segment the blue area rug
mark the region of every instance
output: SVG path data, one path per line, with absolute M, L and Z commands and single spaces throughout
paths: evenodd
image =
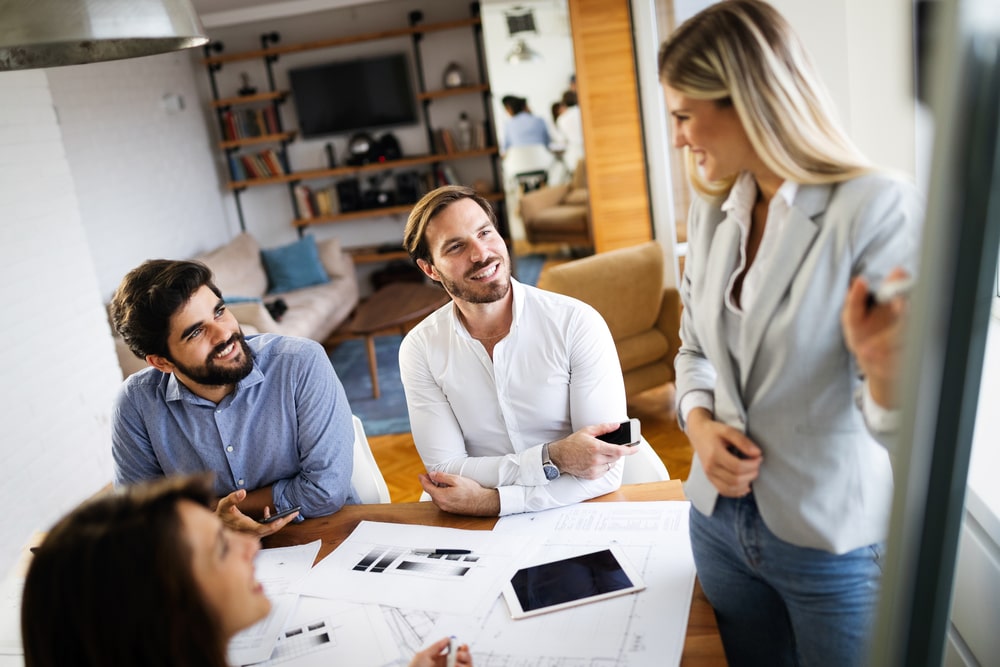
M 381 396 L 377 399 L 372 398 L 372 390 L 364 339 L 348 340 L 338 345 L 330 355 L 331 362 L 345 388 L 352 412 L 360 418 L 368 436 L 410 432 L 410 428 L 405 399 L 398 366 L 398 349 L 403 336 L 397 335 L 375 336 L 376 355 Z
M 373 398 L 364 339 L 348 340 L 338 345 L 330 355 L 331 362 L 345 388 L 352 412 L 360 418 L 368 436 L 403 433 L 411 432 L 404 393 L 400 378 L 398 363 L 398 349 L 403 336 L 397 335 L 375 336 L 376 355 L 381 396 L 377 399 Z M 544 254 L 519 256 L 515 261 L 517 281 L 535 286 L 545 261 Z
M 515 277 L 520 283 L 535 286 L 537 283 L 546 258 L 545 254 L 532 254 L 519 256 L 515 260 Z

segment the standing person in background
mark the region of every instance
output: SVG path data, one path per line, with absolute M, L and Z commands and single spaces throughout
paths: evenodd
M 865 287 L 896 277 L 895 266 L 913 271 L 923 211 L 914 187 L 874 169 L 835 122 L 831 104 L 801 44 L 779 12 L 760 0 L 728 0 L 707 8 L 682 25 L 662 47 L 658 63 L 676 146 L 686 148 L 689 177 L 698 194 L 689 216 L 689 249 L 682 286 L 682 346 L 676 360 L 678 415 L 696 453 L 685 489 L 692 503 L 690 531 L 700 581 L 715 610 L 727 657 L 731 665 L 864 665 L 879 585 L 893 487 L 882 384 L 859 379 L 858 338 L 846 334 L 898 318 L 899 304 L 876 305 L 859 312 L 855 306 Z
M 509 117 L 505 127 L 501 153 L 505 154 L 511 147 L 537 145 L 547 148 L 551 140 L 547 125 L 543 119 L 532 114 L 528 108 L 526 99 L 512 95 L 508 95 L 502 98 L 502 103 Z
M 565 152 L 563 158 L 570 169 L 575 171 L 577 164 L 584 156 L 584 143 L 581 112 L 579 106 L 576 92 L 571 90 L 564 93 L 562 99 L 563 110 L 558 119 L 556 125 L 565 142 Z
M 25 579 L 21 616 L 25 667 L 102 667 L 113 665 L 155 667 L 226 667 L 227 644 L 234 635 L 267 617 L 272 606 L 255 577 L 253 559 L 260 547 L 259 539 L 227 529 L 208 507 L 213 500 L 210 477 L 176 477 L 139 485 L 86 502 L 57 523 L 35 551 Z M 409 667 L 446 667 L 448 638 L 433 643 L 413 657 Z M 455 664 L 470 667 L 472 662 L 467 645 L 458 648 Z

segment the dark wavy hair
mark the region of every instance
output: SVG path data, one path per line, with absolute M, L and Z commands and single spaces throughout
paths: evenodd
M 191 477 L 173 477 L 99 497 L 80 506 L 56 524 L 33 556 L 24 585 L 21 621 L 26 667 L 104 667 L 110 665 L 142 665 L 146 667 L 226 667 L 225 641 L 219 619 L 210 611 L 192 573 L 192 549 L 184 536 L 177 503 L 185 499 L 209 507 L 212 497 L 211 475 Z
M 211 270 L 201 262 L 157 259 L 145 262 L 128 273 L 123 279 L 112 299 L 109 310 L 113 326 L 136 357 L 144 359 L 148 355 L 156 355 L 171 359 L 167 344 L 169 333 L 170 318 L 189 301 L 193 294 L 203 286 L 207 286 L 221 299 L 221 292 L 213 282 Z

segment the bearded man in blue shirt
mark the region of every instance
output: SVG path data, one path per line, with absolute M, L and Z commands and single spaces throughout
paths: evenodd
M 112 448 L 116 487 L 168 475 L 213 471 L 218 502 L 216 512 L 229 527 L 263 536 L 277 531 L 289 521 L 329 514 L 358 501 L 351 484 L 354 438 L 351 412 L 345 392 L 321 345 L 311 340 L 271 334 L 244 336 L 205 265 L 192 261 L 149 260 L 126 275 L 111 301 L 112 324 L 133 352 L 151 366 L 126 378 L 116 399 L 112 419 Z M 298 506 L 301 512 L 269 523 L 259 523 L 260 518 Z

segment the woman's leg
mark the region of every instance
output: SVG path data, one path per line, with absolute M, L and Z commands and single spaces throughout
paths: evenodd
M 742 536 L 755 525 L 756 505 L 743 499 L 732 499 L 719 497 L 712 517 L 706 517 L 692 507 L 690 515 L 690 534 L 698 578 L 704 591 L 714 610 L 728 661 L 732 667 L 778 667 L 797 664 L 794 639 L 787 609 L 777 592 L 755 572 L 744 549 Z
M 883 554 L 881 545 L 866 546 L 838 556 L 822 550 L 799 547 L 782 542 L 761 524 L 767 535 L 759 570 L 782 596 L 793 627 L 798 655 L 802 664 L 811 667 L 827 665 L 841 667 L 866 665 L 872 625 L 878 599 Z

